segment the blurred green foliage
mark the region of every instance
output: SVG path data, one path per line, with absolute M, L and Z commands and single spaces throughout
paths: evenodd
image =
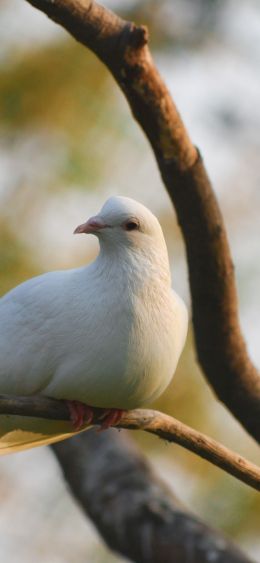
M 28 257 L 28 252 L 25 246 L 16 238 L 12 234 L 7 228 L 5 223 L 0 220 L 0 296 L 5 293 L 13 287 L 31 277 L 37 273 L 36 269 L 33 265 L 33 261 L 29 255 Z
M 59 182 L 63 188 L 72 184 L 96 185 L 103 178 L 107 157 L 105 150 L 108 144 L 103 142 L 109 136 L 111 144 L 118 139 L 126 125 L 122 118 L 121 112 L 111 112 L 111 106 L 115 106 L 117 97 L 117 87 L 106 69 L 89 51 L 85 50 L 76 42 L 69 38 L 62 41 L 49 44 L 44 47 L 39 46 L 14 60 L 1 68 L 0 95 L 1 125 L 11 143 L 19 136 L 41 132 L 50 136 L 57 136 L 57 142 L 63 151 L 63 156 L 59 155 Z
M 0 98 L 3 113 L 2 117 L 3 123 L 16 130 L 20 128 L 41 126 L 42 127 L 68 129 L 72 135 L 81 137 L 84 132 L 83 124 L 87 124 L 90 129 L 97 125 L 96 114 L 102 120 L 104 128 L 106 123 L 106 103 L 100 108 L 100 98 L 104 98 L 108 103 L 111 96 L 111 89 L 107 86 L 111 80 L 104 68 L 89 51 L 84 51 L 80 45 L 73 40 L 67 39 L 44 47 L 38 46 L 35 50 L 29 51 L 16 61 L 2 69 L 1 75 Z

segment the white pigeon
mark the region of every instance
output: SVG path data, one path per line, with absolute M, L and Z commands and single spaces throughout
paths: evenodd
M 29 396 L 39 394 L 54 398 L 67 400 L 71 408 L 71 413 L 76 429 L 82 425 L 84 412 L 77 408 L 83 403 L 91 407 L 104 408 L 108 426 L 120 418 L 122 410 L 143 406 L 155 400 L 167 387 L 174 373 L 186 339 L 188 319 L 186 307 L 180 297 L 172 290 L 168 254 L 161 226 L 155 216 L 143 205 L 129 198 L 116 196 L 108 199 L 99 213 L 77 228 L 74 233 L 91 233 L 99 238 L 100 251 L 94 262 L 81 268 L 47 273 L 33 278 L 16 287 L 0 299 L 0 394 Z M 10 440 L 15 450 L 61 439 L 59 429 L 54 436 L 33 436 L 33 427 L 29 438 L 20 437 L 18 424 L 18 435 Z

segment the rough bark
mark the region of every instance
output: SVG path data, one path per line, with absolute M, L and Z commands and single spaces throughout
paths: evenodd
M 146 28 L 125 21 L 95 2 L 84 0 L 28 0 L 31 4 L 40 9 L 70 32 L 75 38 L 93 51 L 107 66 L 123 91 L 131 107 L 133 114 L 151 143 L 164 183 L 175 207 L 186 245 L 189 269 L 195 339 L 199 361 L 209 382 L 220 399 L 253 437 L 260 441 L 260 376 L 249 358 L 239 323 L 234 271 L 223 220 L 200 155 L 191 142 L 174 103 L 154 64 L 147 45 L 148 35 Z
M 110 547 L 136 563 L 211 563 L 250 563 L 249 559 L 233 546 L 225 537 L 211 529 L 187 511 L 164 484 L 157 479 L 148 465 L 128 440 L 124 432 L 109 431 L 99 434 L 93 429 L 72 439 L 51 446 L 62 468 L 66 480 L 83 509 L 97 526 L 102 536 Z

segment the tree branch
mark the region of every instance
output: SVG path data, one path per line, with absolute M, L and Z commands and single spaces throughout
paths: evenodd
M 136 563 L 211 563 L 250 563 L 250 559 L 239 551 L 234 545 L 221 534 L 211 529 L 184 508 L 168 488 L 156 477 L 142 456 L 128 440 L 128 435 L 110 430 L 98 434 L 92 429 L 69 440 L 55 444 L 52 448 L 62 468 L 65 477 L 74 495 L 84 510 L 90 517 L 111 549 L 115 550 Z
M 146 28 L 123 20 L 105 8 L 90 0 L 27 0 L 69 31 L 75 38 L 93 51 L 107 66 L 123 91 L 135 117 L 151 144 L 167 190 L 174 204 L 185 241 L 189 268 L 195 338 L 199 360 L 208 379 L 219 398 L 252 435 L 260 442 L 260 376 L 249 358 L 239 324 L 237 308 L 237 296 L 232 262 L 223 220 L 200 155 L 191 142 L 172 99 L 154 64 L 147 45 L 148 35 Z
M 209 437 L 195 430 L 176 419 L 160 412 L 154 410 L 142 409 L 136 409 L 125 413 L 120 421 L 116 426 L 120 428 L 136 430 L 143 430 L 156 435 L 164 440 L 178 444 L 191 451 L 232 475 L 253 488 L 260 490 L 260 468 L 228 449 Z M 5 395 L 0 395 L 0 414 L 17 415 L 57 420 L 70 420 L 69 412 L 65 402 L 41 396 L 23 397 L 17 397 Z M 96 414 L 93 423 L 99 425 L 103 423 L 100 419 L 99 409 L 96 409 Z

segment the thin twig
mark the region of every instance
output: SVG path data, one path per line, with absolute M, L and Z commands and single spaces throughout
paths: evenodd
M 154 434 L 167 441 L 176 443 L 191 451 L 215 465 L 219 467 L 255 489 L 260 490 L 260 468 L 228 449 L 209 437 L 184 424 L 176 419 L 158 411 L 147 409 L 136 409 L 125 413 L 120 421 L 117 425 L 118 428 L 137 430 L 142 430 Z M 0 395 L 0 414 L 19 415 L 23 416 L 57 420 L 69 420 L 69 412 L 65 402 L 41 396 L 25 397 L 17 397 L 4 395 Z M 100 425 L 102 422 L 99 417 L 99 412 L 97 408 L 97 413 L 93 421 L 95 425 Z

